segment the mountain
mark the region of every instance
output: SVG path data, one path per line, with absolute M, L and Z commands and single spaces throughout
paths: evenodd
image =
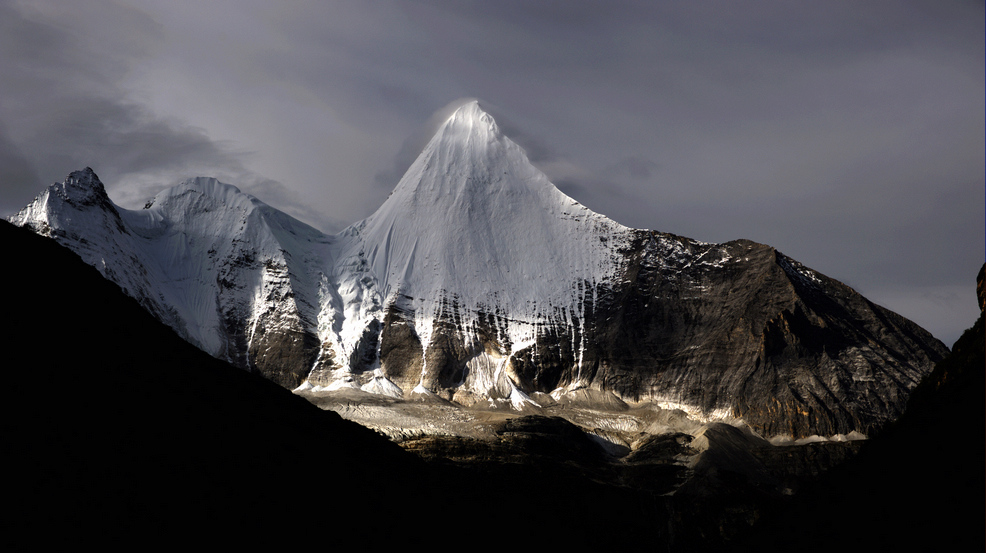
M 460 405 L 529 409 L 582 394 L 681 409 L 702 420 L 742 420 L 764 436 L 867 435 L 901 413 L 910 391 L 949 350 L 916 324 L 866 300 L 852 289 L 801 264 L 770 247 L 744 240 L 714 245 L 660 232 L 627 228 L 584 207 L 555 188 L 475 101 L 461 106 L 438 131 L 378 211 L 335 236 L 326 235 L 215 179 L 191 179 L 160 193 L 140 211 L 114 206 L 91 168 L 71 174 L 65 182 L 52 185 L 10 221 L 65 244 L 186 339 L 211 354 L 304 394 L 352 388 L 393 397 L 445 399 Z
M 434 480 L 417 458 L 372 431 L 321 409 L 271 382 L 228 365 L 190 345 L 65 247 L 0 221 L 5 254 L 0 280 L 6 292 L 5 376 L 0 395 L 7 470 L 2 488 L 9 509 L 3 543 L 17 549 L 111 539 L 120 543 L 151 539 L 164 543 L 206 539 L 227 544 L 263 536 L 280 536 L 295 531 L 301 519 L 320 521 L 320 528 L 344 533 L 350 524 L 339 519 L 338 509 L 416 520 L 411 507 L 437 500 L 428 489 Z
M 317 407 L 280 386 L 214 358 L 188 343 L 72 252 L 47 239 L 0 221 L 0 240 L 4 245 L 0 283 L 8 291 L 5 377 L 0 392 L 6 471 L 2 489 L 8 509 L 1 543 L 11 550 L 74 546 L 81 542 L 153 543 L 182 548 L 191 542 L 227 547 L 285 540 L 312 545 L 354 540 L 385 547 L 441 543 L 473 544 L 489 535 L 533 547 L 629 546 L 646 542 L 667 551 L 694 550 L 694 538 L 687 548 L 672 547 L 668 499 L 655 494 L 680 477 L 683 467 L 654 466 L 645 458 L 634 474 L 648 484 L 639 488 L 590 478 L 608 464 L 600 447 L 570 423 L 544 417 L 522 418 L 503 426 L 494 454 L 466 467 L 439 460 L 426 462 L 374 432 Z M 647 449 L 653 457 L 663 452 L 659 443 Z M 573 530 L 572 519 L 592 522 Z M 672 436 L 668 450 L 680 447 Z
M 319 540 L 356 536 L 378 545 L 445 542 L 473 543 L 484 531 L 534 547 L 603 546 L 674 551 L 775 550 L 796 542 L 809 551 L 830 551 L 846 542 L 901 548 L 956 548 L 981 538 L 977 522 L 982 520 L 983 458 L 983 318 L 970 329 L 915 392 L 903 417 L 864 445 L 860 455 L 783 502 L 765 495 L 758 487 L 741 487 L 742 453 L 727 441 L 714 452 L 729 464 L 718 468 L 719 486 L 712 497 L 667 492 L 685 469 L 667 461 L 687 448 L 686 435 L 651 436 L 623 462 L 607 462 L 596 444 L 563 420 L 520 416 L 503 425 L 496 443 L 445 440 L 447 457 L 475 456 L 465 467 L 440 459 L 424 463 L 373 432 L 317 408 L 283 388 L 217 360 L 187 343 L 72 252 L 28 231 L 0 222 L 0 239 L 6 248 L 0 280 L 8 292 L 8 369 L 2 390 L 3 432 L 9 463 L 3 494 L 11 506 L 3 543 L 15 548 L 70 545 L 89 540 L 146 541 L 179 545 L 190 541 L 228 545 L 272 539 Z M 799 448 L 771 447 L 772 453 L 791 459 L 799 451 L 853 444 L 818 443 Z M 743 435 L 728 425 L 713 425 L 714 433 Z
M 982 530 L 986 509 L 983 498 L 986 481 L 984 477 L 986 421 L 986 330 L 982 311 L 977 321 L 955 342 L 949 355 L 937 364 L 933 372 L 913 391 L 903 415 L 864 443 L 857 456 L 831 469 L 786 502 L 764 512 L 757 524 L 748 529 L 734 546 L 738 550 L 780 550 L 797 541 L 801 550 L 827 552 L 843 547 L 849 539 L 858 550 L 934 551 L 939 550 L 980 550 L 986 546 Z M 984 264 L 977 277 L 977 291 L 981 311 L 984 304 Z

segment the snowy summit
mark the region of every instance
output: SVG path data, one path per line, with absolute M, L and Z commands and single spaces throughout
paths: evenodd
M 10 220 L 64 243 L 184 337 L 213 355 L 308 394 L 352 387 L 392 397 L 444 398 L 468 405 L 491 403 L 521 410 L 537 406 L 537 393 L 554 398 L 588 389 L 633 401 L 647 400 L 709 418 L 743 419 L 766 432 L 800 436 L 868 431 L 902 409 L 908 393 L 946 348 L 911 322 L 870 303 L 855 292 L 764 245 L 747 241 L 707 244 L 674 235 L 628 228 L 592 211 L 557 190 L 475 100 L 459 107 L 442 125 L 377 212 L 332 237 L 326 235 L 215 179 L 193 178 L 158 194 L 143 210 L 127 210 L 112 204 L 91 168 L 71 174 L 65 182 L 53 185 Z

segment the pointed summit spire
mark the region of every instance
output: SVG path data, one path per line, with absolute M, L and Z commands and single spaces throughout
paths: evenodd
M 441 125 L 401 179 L 391 196 L 377 212 L 388 212 L 392 206 L 387 204 L 400 204 L 404 213 L 414 212 L 431 213 L 439 206 L 446 210 L 458 211 L 470 205 L 477 209 L 476 203 L 498 203 L 510 196 L 533 194 L 549 201 L 561 194 L 540 170 L 531 164 L 522 148 L 501 133 L 493 117 L 482 109 L 478 101 L 472 99 L 455 109 Z M 449 211 L 445 211 L 443 216 L 449 216 Z
M 491 115 L 482 109 L 478 100 L 472 100 L 467 102 L 454 111 L 443 127 L 443 130 L 447 129 L 454 132 L 469 132 L 473 133 L 480 132 L 490 134 L 495 136 L 500 134 L 499 128 Z
M 73 171 L 62 183 L 56 183 L 50 186 L 50 190 L 66 201 L 75 204 L 81 205 L 100 204 L 106 206 L 112 206 L 111 202 L 100 179 L 90 167 L 86 167 L 82 170 Z
M 444 122 L 380 208 L 367 219 L 356 225 L 365 249 L 365 259 L 376 276 L 383 299 L 397 293 L 417 298 L 441 298 L 443 290 L 455 290 L 471 309 L 494 305 L 526 313 L 541 301 L 568 306 L 572 282 L 597 282 L 612 273 L 611 245 L 621 241 L 629 229 L 595 213 L 559 191 L 542 172 L 531 163 L 522 148 L 501 133 L 493 117 L 474 100 L 461 105 Z
M 414 198 L 445 196 L 461 197 L 465 194 L 474 194 L 483 191 L 488 194 L 496 194 L 508 189 L 546 194 L 561 194 L 541 171 L 532 165 L 521 147 L 502 134 L 492 115 L 485 111 L 477 100 L 471 100 L 457 107 L 443 122 L 398 184 L 392 197 L 398 197 L 412 189 Z

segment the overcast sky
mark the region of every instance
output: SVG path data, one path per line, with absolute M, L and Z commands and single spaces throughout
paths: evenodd
M 745 237 L 771 246 L 921 324 L 949 345 L 976 319 L 975 274 L 984 261 L 984 101 L 984 3 L 980 1 L 695 1 L 681 2 L 371 1 L 0 0 L 0 214 L 10 216 L 48 185 L 87 165 L 97 171 L 117 205 L 139 208 L 160 189 L 192 176 L 215 176 L 329 233 L 372 214 L 428 139 L 435 113 L 464 98 L 476 98 L 559 188 L 592 209 L 625 224 L 717 242 Z

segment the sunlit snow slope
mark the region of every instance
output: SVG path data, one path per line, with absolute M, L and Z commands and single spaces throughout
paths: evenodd
M 462 354 L 468 357 L 479 354 L 485 362 L 502 363 L 505 355 L 534 342 L 536 326 L 550 320 L 576 326 L 583 324 L 585 304 L 591 303 L 599 285 L 612 282 L 624 261 L 616 250 L 628 244 L 631 230 L 591 211 L 559 191 L 527 158 L 522 149 L 500 133 L 492 117 L 472 101 L 458 109 L 443 125 L 397 185 L 393 193 L 373 215 L 342 233 L 346 243 L 340 259 L 346 273 L 362 275 L 359 282 L 387 308 L 401 311 L 423 345 L 430 344 L 435 321 L 452 321 L 465 341 L 460 347 L 479 350 Z M 493 333 L 485 346 L 497 345 L 490 353 L 500 361 L 483 356 L 484 345 L 471 339 L 483 332 Z M 427 356 L 422 352 L 423 384 L 429 384 Z M 355 318 L 364 321 L 381 314 L 365 312 Z M 488 384 L 479 385 L 478 392 L 487 393 Z M 505 392 L 513 391 L 504 380 Z M 402 365 L 417 360 L 402 359 Z

